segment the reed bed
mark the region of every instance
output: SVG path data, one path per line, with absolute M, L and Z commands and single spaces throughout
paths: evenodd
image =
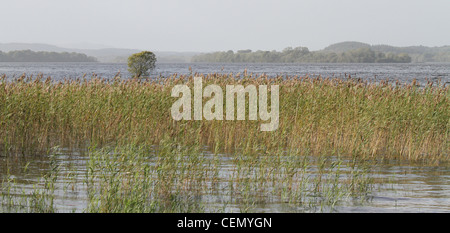
M 288 206 L 293 211 L 329 211 L 346 201 L 363 201 L 370 196 L 374 181 L 370 175 L 370 165 L 386 159 L 433 164 L 449 162 L 450 137 L 450 88 L 443 85 L 430 83 L 422 88 L 414 82 L 407 84 L 382 82 L 374 83 L 353 79 L 294 77 L 254 75 L 245 73 L 241 74 L 176 75 L 143 80 L 114 78 L 104 79 L 97 77 L 58 81 L 23 76 L 10 82 L 5 76 L 0 79 L 0 151 L 7 161 L 22 155 L 50 155 L 47 172 L 33 189 L 21 190 L 10 172 L 21 168 L 6 163 L 3 173 L 0 212 L 57 212 L 54 201 L 59 182 L 63 182 L 64 192 L 86 189 L 87 202 L 84 212 L 253 212 L 255 208 L 274 205 Z M 178 98 L 171 97 L 172 88 L 179 83 L 193 87 L 193 76 L 203 76 L 203 87 L 213 83 L 225 89 L 225 85 L 279 85 L 279 128 L 271 132 L 260 132 L 261 120 L 231 120 L 174 121 L 171 116 L 171 106 Z M 70 150 L 88 154 L 82 188 L 75 177 L 60 171 L 53 148 L 64 148 L 66 157 Z
M 52 147 L 84 148 L 94 145 L 100 146 L 111 145 L 117 146 L 130 144 L 156 145 L 166 136 L 183 145 L 209 145 L 216 151 L 228 152 L 238 150 L 248 151 L 288 149 L 298 149 L 305 155 L 322 155 L 353 156 L 366 159 L 398 159 L 411 161 L 444 162 L 449 161 L 450 135 L 450 87 L 430 83 L 424 87 L 418 87 L 415 82 L 408 84 L 382 82 L 374 83 L 351 79 L 296 77 L 282 77 L 270 78 L 264 75 L 243 74 L 207 74 L 175 75 L 144 80 L 115 78 L 105 79 L 96 77 L 56 82 L 39 76 L 35 78 L 23 76 L 10 82 L 5 76 L 0 79 L 0 149 L 4 155 L 15 155 L 42 154 Z M 203 76 L 203 85 L 216 84 L 225 89 L 225 85 L 280 85 L 279 129 L 272 132 L 259 132 L 260 121 L 242 120 L 224 121 L 174 121 L 169 110 L 177 98 L 171 97 L 171 91 L 175 84 L 193 85 L 193 76 Z

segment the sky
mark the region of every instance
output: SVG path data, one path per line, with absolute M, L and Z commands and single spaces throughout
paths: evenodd
M 0 43 L 19 42 L 24 43 L 41 43 L 77 47 L 109 47 L 152 50 L 153 51 L 184 51 L 207 52 L 245 49 L 260 50 L 281 50 L 287 47 L 305 46 L 312 50 L 322 49 L 331 44 L 344 41 L 357 41 L 373 44 L 387 44 L 397 46 L 408 46 L 413 45 L 436 46 L 450 45 L 450 0 L 272 0 L 102 0 L 0 0 Z

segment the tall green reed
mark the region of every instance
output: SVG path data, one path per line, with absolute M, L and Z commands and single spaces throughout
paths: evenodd
M 415 162 L 437 163 L 448 161 L 450 144 L 450 90 L 442 85 L 428 85 L 420 89 L 415 83 L 407 84 L 373 83 L 350 79 L 346 80 L 334 78 L 286 77 L 269 78 L 263 75 L 238 76 L 217 74 L 203 75 L 204 85 L 216 84 L 222 87 L 226 85 L 280 85 L 280 126 L 275 132 L 259 132 L 260 121 L 173 121 L 169 111 L 176 99 L 170 96 L 172 86 L 179 84 L 193 85 L 193 75 L 169 76 L 146 80 L 103 79 L 99 78 L 57 81 L 43 80 L 41 76 L 35 79 L 24 77 L 9 82 L 4 77 L 0 82 L 0 147 L 3 154 L 41 154 L 54 146 L 78 148 L 93 145 L 125 145 L 129 144 L 152 145 L 167 137 L 173 138 L 176 142 L 186 145 L 199 144 L 212 146 L 214 151 L 232 152 L 237 149 L 254 150 L 261 147 L 270 150 L 279 148 L 300 149 L 306 154 L 321 155 L 326 154 L 350 157 L 400 159 Z

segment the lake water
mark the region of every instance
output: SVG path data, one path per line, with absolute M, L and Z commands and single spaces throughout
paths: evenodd
M 246 68 L 248 73 L 261 74 L 266 74 L 272 77 L 277 75 L 300 76 L 315 76 L 320 75 L 323 77 L 344 77 L 348 76 L 370 80 L 398 80 L 403 83 L 416 79 L 421 83 L 426 83 L 427 80 L 434 81 L 450 82 L 450 63 L 410 64 L 257 64 L 251 63 L 247 64 L 213 63 L 158 63 L 156 69 L 152 72 L 152 76 L 168 76 L 174 74 L 190 74 L 189 68 L 192 67 L 192 72 L 205 74 L 214 73 L 221 73 L 226 74 L 243 72 Z M 43 74 L 46 77 L 50 76 L 55 80 L 66 78 L 78 78 L 86 74 L 87 78 L 94 73 L 103 78 L 113 78 L 119 71 L 122 77 L 129 77 L 126 64 L 118 63 L 0 63 L 0 75 L 4 74 L 9 78 L 21 76 L 22 74 L 33 75 Z
M 251 212 L 341 212 L 348 213 L 355 212 L 359 213 L 378 212 L 443 212 L 450 213 L 450 166 L 428 166 L 405 164 L 393 161 L 385 162 L 381 164 L 373 164 L 369 167 L 366 176 L 372 180 L 373 187 L 363 201 L 359 198 L 343 198 L 334 206 L 330 209 L 326 206 L 320 206 L 317 200 L 300 204 L 289 204 L 281 198 L 267 190 L 267 194 L 263 193 L 256 193 L 264 197 L 256 196 L 253 192 L 249 198 L 257 203 L 252 205 Z M 84 212 L 88 204 L 88 195 L 86 186 L 88 157 L 78 153 L 67 154 L 61 149 L 53 161 L 59 168 L 58 178 L 55 184 L 54 201 L 57 212 Z M 0 157 L 0 181 L 3 180 L 2 187 L 7 187 L 5 180 L 9 178 L 5 175 L 9 169 L 9 177 L 13 179 L 17 189 L 11 192 L 17 197 L 23 193 L 32 193 L 38 188 L 44 187 L 43 175 L 50 173 L 52 161 L 46 156 L 26 157 L 18 157 Z M 197 201 L 205 206 L 207 211 L 213 207 L 225 212 L 240 212 L 243 208 L 233 198 L 239 197 L 239 190 L 232 190 L 229 185 L 231 178 L 236 176 L 236 168 L 229 156 L 224 154 L 219 156 L 219 166 L 218 185 L 224 187 L 217 191 L 204 193 L 199 196 Z M 308 167 L 306 175 L 313 181 L 317 175 L 317 163 L 311 163 Z M 343 183 L 348 175 L 349 168 L 344 161 L 340 168 L 339 178 Z M 307 186 L 303 191 L 308 194 L 305 198 L 314 198 L 311 192 L 307 193 Z M 330 175 L 332 171 L 328 169 L 324 174 Z M 330 157 L 331 160 L 336 158 Z

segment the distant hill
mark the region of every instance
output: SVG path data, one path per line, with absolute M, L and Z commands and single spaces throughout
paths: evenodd
M 389 45 L 371 45 L 364 43 L 358 42 L 348 41 L 330 45 L 321 51 L 328 52 L 340 53 L 352 50 L 363 48 L 367 48 L 373 51 L 377 52 L 381 52 L 387 54 L 408 54 L 411 58 L 413 62 L 450 62 L 450 46 L 431 47 L 423 46 L 417 46 L 397 47 Z
M 153 51 L 157 58 L 157 63 L 165 63 L 174 62 L 178 63 L 193 62 L 345 62 L 433 62 L 450 62 L 450 46 L 431 47 L 423 46 L 417 46 L 397 47 L 389 45 L 372 45 L 365 43 L 353 41 L 345 41 L 328 46 L 322 50 L 312 51 L 305 47 L 287 48 L 281 52 L 273 51 L 261 51 L 241 50 L 234 53 L 233 51 L 209 53 L 185 52 Z M 88 46 L 92 49 L 69 48 L 46 44 L 36 43 L 0 43 L 0 51 L 7 53 L 11 51 L 19 51 L 30 50 L 36 52 L 78 53 L 83 54 L 89 57 L 94 57 L 100 62 L 109 62 L 126 63 L 129 55 L 142 51 L 137 49 L 115 48 L 99 48 L 93 49 L 96 46 Z
M 317 51 L 309 51 L 309 49 L 305 47 L 298 47 L 294 48 L 290 47 L 283 49 L 283 51 L 263 51 L 259 50 L 254 52 L 248 49 L 246 50 L 238 50 L 237 53 L 231 50 L 227 51 L 202 54 L 194 56 L 192 60 L 194 62 L 214 62 L 237 63 L 410 63 L 412 59 L 407 53 L 400 53 L 396 54 L 392 53 L 386 53 L 372 50 L 370 45 L 358 42 L 345 42 L 329 46 L 323 50 Z
M 45 44 L 31 43 L 0 43 L 0 51 L 6 52 L 17 51 L 29 50 L 37 52 L 39 51 L 46 52 L 55 52 L 60 53 L 64 52 L 73 53 L 80 53 L 85 54 L 89 56 L 95 57 L 98 61 L 103 62 L 114 62 L 114 59 L 121 56 L 125 56 L 127 57 L 132 54 L 140 51 L 141 50 L 129 49 L 106 48 L 102 49 L 81 49 L 65 48 L 52 45 Z
M 192 62 L 214 62 L 237 63 L 408 63 L 412 62 L 416 63 L 427 62 L 450 62 L 450 46 L 433 47 L 419 46 L 398 47 L 387 45 L 371 45 L 366 43 L 351 41 L 345 41 L 328 46 L 322 50 L 314 51 L 309 51 L 307 47 L 286 48 L 282 51 L 265 51 L 239 50 L 235 52 L 231 50 L 227 51 L 197 54 L 192 58 Z
M 68 49 L 67 49 L 52 45 L 35 43 L 30 44 L 28 43 L 0 43 L 0 51 L 6 52 L 15 51 L 28 50 L 37 51 L 58 52 L 75 52 L 75 51 Z
M 137 49 L 113 48 L 89 49 L 85 49 L 65 48 L 57 46 L 47 44 L 31 43 L 0 43 L 0 51 L 5 52 L 25 50 L 30 50 L 36 52 L 40 51 L 49 52 L 55 52 L 60 53 L 64 52 L 73 53 L 80 53 L 85 54 L 88 56 L 94 57 L 100 62 L 111 62 L 126 63 L 127 59 L 130 55 L 142 51 Z M 155 54 L 159 63 L 168 62 L 189 62 L 192 56 L 199 54 L 194 52 L 173 52 L 157 51 L 153 51 Z
M 71 52 L 51 52 L 41 51 L 37 52 L 29 50 L 13 50 L 15 51 L 10 51 L 6 53 L 0 51 L 0 62 L 97 62 L 97 58 L 87 56 L 86 54 Z
M 359 42 L 348 41 L 346 42 L 342 42 L 330 45 L 327 47 L 323 49 L 323 51 L 328 52 L 332 52 L 339 53 L 346 52 L 352 50 L 356 50 L 362 48 L 371 48 L 371 45 L 365 43 Z

